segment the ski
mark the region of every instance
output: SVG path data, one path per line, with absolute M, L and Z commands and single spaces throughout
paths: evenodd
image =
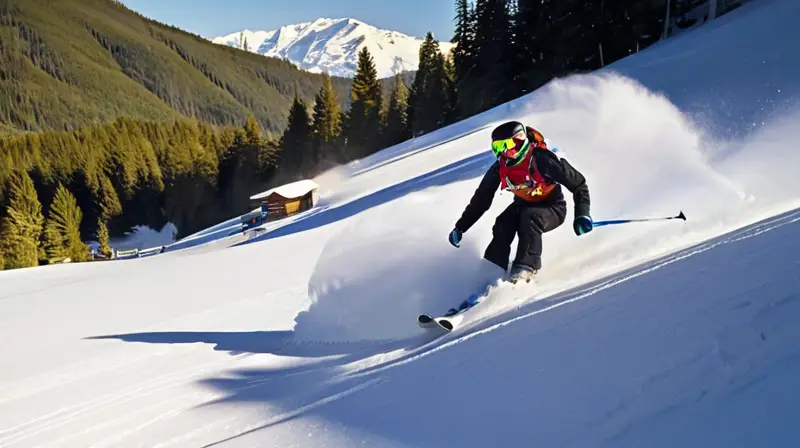
M 450 332 L 454 330 L 463 319 L 466 312 L 474 308 L 485 300 L 489 294 L 496 286 L 492 285 L 483 294 L 479 295 L 475 294 L 461 304 L 458 309 L 452 308 L 446 313 L 442 315 L 436 316 L 428 314 L 420 314 L 417 319 L 417 325 L 422 328 L 429 329 L 438 329 Z
M 429 329 L 438 329 L 449 333 L 455 329 L 465 318 L 465 314 L 487 300 L 492 292 L 504 285 L 509 286 L 513 288 L 517 282 L 503 279 L 498 283 L 493 283 L 487 287 L 482 294 L 474 294 L 460 304 L 458 308 L 452 308 L 442 315 L 420 314 L 417 318 L 417 324 L 420 328 Z M 524 283 L 530 283 L 532 279 L 526 279 Z
M 436 317 L 428 314 L 420 314 L 417 319 L 418 327 L 429 329 L 440 329 L 446 332 L 450 332 L 454 330 L 461 321 L 465 312 L 473 308 L 475 306 L 462 310 L 455 314 L 451 315 L 445 315 Z

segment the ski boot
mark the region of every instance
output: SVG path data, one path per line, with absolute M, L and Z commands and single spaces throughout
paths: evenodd
M 528 283 L 535 277 L 539 270 L 535 270 L 530 267 L 521 265 L 514 264 L 511 268 L 508 281 L 513 284 L 515 284 L 521 281 Z

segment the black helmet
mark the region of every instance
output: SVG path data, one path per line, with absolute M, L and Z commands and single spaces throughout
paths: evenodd
M 515 121 L 510 121 L 496 127 L 493 131 L 491 136 L 493 153 L 498 157 L 504 156 L 508 159 L 509 165 L 513 165 L 522 161 L 525 157 L 530 147 L 530 142 L 527 136 L 526 128 L 522 123 Z

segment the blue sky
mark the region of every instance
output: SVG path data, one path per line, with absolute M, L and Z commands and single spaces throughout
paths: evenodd
M 295 23 L 311 21 L 319 17 L 333 18 L 348 17 L 357 19 L 382 29 L 390 29 L 414 36 L 423 37 L 428 30 L 433 32 L 437 40 L 449 40 L 453 34 L 455 9 L 453 0 L 122 0 L 128 7 L 148 17 L 209 38 L 232 33 L 243 29 L 258 30 L 268 30 Z

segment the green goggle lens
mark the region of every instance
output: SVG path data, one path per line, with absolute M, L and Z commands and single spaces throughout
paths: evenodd
M 492 149 L 496 157 L 503 153 L 510 149 L 514 148 L 518 143 L 512 138 L 508 138 L 510 139 L 496 140 L 492 142 Z

